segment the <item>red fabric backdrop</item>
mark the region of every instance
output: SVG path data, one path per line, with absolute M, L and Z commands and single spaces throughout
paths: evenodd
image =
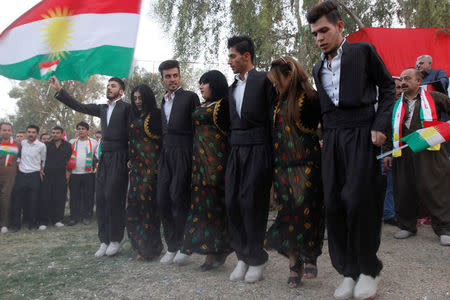
M 370 43 L 375 46 L 377 50 L 392 76 L 399 76 L 404 69 L 408 67 L 414 67 L 418 56 L 426 54 L 432 56 L 433 60 L 433 69 L 442 69 L 448 74 L 450 74 L 450 57 L 449 53 L 450 47 L 450 34 L 446 34 L 442 31 L 435 28 L 418 28 L 414 29 L 410 28 L 405 29 L 389 28 L 381 28 L 365 27 L 350 35 L 346 38 L 350 42 L 356 42 L 365 41 Z

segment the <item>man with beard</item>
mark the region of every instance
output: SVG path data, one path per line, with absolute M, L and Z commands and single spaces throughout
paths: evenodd
M 123 238 L 125 223 L 125 210 L 128 179 L 128 171 L 127 167 L 128 155 L 128 128 L 130 120 L 130 104 L 125 102 L 121 99 L 124 93 L 125 85 L 123 81 L 119 78 L 113 77 L 108 80 L 106 96 L 108 100 L 107 104 L 84 104 L 80 103 L 71 97 L 62 87 L 60 83 L 54 75 L 50 79 L 50 85 L 57 91 L 55 98 L 78 112 L 89 114 L 100 118 L 103 136 L 102 138 L 101 155 L 98 167 L 96 186 L 96 210 L 98 225 L 98 233 L 101 244 L 98 250 L 95 254 L 95 257 L 100 257 L 105 255 L 112 256 L 118 253 L 120 249 L 120 243 Z
M 420 201 L 424 204 L 431 216 L 433 230 L 440 238 L 441 245 L 450 246 L 450 163 L 446 149 L 442 144 L 414 154 L 410 148 L 394 151 L 393 156 L 384 158 L 384 168 L 392 168 L 394 183 L 394 192 L 396 212 L 400 230 L 393 236 L 398 239 L 405 239 L 416 234 L 417 226 L 416 218 L 418 213 Z M 402 72 L 401 77 L 403 92 L 402 97 L 396 102 L 392 114 L 392 134 L 385 148 L 386 152 L 401 145 L 400 139 L 417 130 L 426 127 L 428 123 L 433 123 L 439 120 L 443 112 L 450 113 L 450 99 L 442 93 L 423 90 L 420 86 L 422 79 L 422 74 L 414 68 L 408 68 Z
M 311 27 L 311 33 L 322 52 L 321 59 L 313 68 L 313 74 L 319 95 L 321 108 L 323 135 L 322 169 L 327 222 L 329 250 L 332 263 L 335 268 L 345 278 L 335 291 L 334 296 L 338 299 L 358 298 L 363 299 L 375 296 L 382 264 L 376 255 L 380 245 L 381 223 L 383 212 L 383 177 L 381 171 L 381 165 L 375 157 L 381 152 L 380 147 L 386 140 L 390 109 L 394 101 L 394 83 L 383 62 L 373 46 L 367 43 L 350 43 L 343 38 L 344 24 L 338 11 L 336 2 L 328 0 L 316 5 L 308 11 L 306 18 Z M 378 103 L 377 110 L 374 103 Z
M 10 213 L 11 195 L 17 168 L 17 160 L 19 149 L 12 136 L 12 124 L 5 122 L 0 122 L 0 136 L 1 140 L 0 151 L 0 222 L 1 232 L 4 233 L 8 231 L 7 227 L 9 220 Z
M 22 212 L 24 222 L 28 222 L 28 228 L 31 230 L 37 229 L 38 217 L 38 207 L 40 195 L 41 183 L 43 176 L 43 168 L 45 164 L 46 154 L 46 145 L 37 140 L 39 133 L 39 127 L 34 125 L 27 126 L 27 139 L 22 140 L 19 155 L 17 162 L 19 165 L 13 189 L 13 193 L 14 197 L 11 205 L 10 232 L 16 232 L 20 229 L 22 222 Z
M 268 254 L 263 248 L 269 208 L 270 194 L 272 179 L 272 144 L 271 135 L 272 115 L 275 92 L 265 72 L 259 72 L 254 68 L 255 48 L 253 41 L 247 36 L 232 36 L 228 41 L 228 63 L 235 75 L 235 79 L 229 90 L 230 103 L 229 108 L 231 128 L 230 144 L 231 148 L 227 164 L 225 186 L 225 194 L 227 214 L 233 248 L 236 252 L 238 262 L 230 277 L 230 281 L 241 280 L 251 283 L 262 279 L 263 268 L 268 259 Z
M 40 211 L 40 230 L 45 230 L 49 224 L 53 224 L 57 227 L 61 227 L 65 226 L 62 222 L 64 215 L 65 205 L 67 198 L 67 186 L 66 165 L 71 155 L 71 144 L 62 139 L 64 131 L 63 128 L 59 126 L 52 127 L 52 140 L 44 144 L 47 146 L 46 163 L 44 169 L 44 179 L 42 185 L 42 189 L 41 193 L 42 197 L 39 207 Z
M 187 262 L 189 256 L 178 251 L 182 244 L 185 225 L 189 209 L 191 194 L 191 178 L 193 134 L 192 113 L 196 107 L 200 104 L 198 96 L 193 92 L 184 90 L 180 87 L 181 79 L 179 63 L 175 60 L 167 60 L 160 64 L 159 69 L 161 80 L 167 91 L 163 99 L 161 108 L 162 118 L 162 137 L 163 145 L 160 157 L 158 172 L 157 192 L 158 206 L 164 230 L 164 234 L 168 249 L 165 255 L 159 261 L 164 264 L 170 264 L 174 262 L 180 264 Z

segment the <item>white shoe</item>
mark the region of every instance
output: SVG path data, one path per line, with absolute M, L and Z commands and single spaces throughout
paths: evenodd
M 253 283 L 263 279 L 263 271 L 265 264 L 261 264 L 263 265 L 255 266 L 249 266 L 248 270 L 246 273 L 245 277 L 245 281 L 248 283 Z
M 167 251 L 165 255 L 161 258 L 160 263 L 165 264 L 172 264 L 175 256 L 176 256 L 176 254 L 175 252 L 171 252 Z
M 450 235 L 440 235 L 440 244 L 443 246 L 450 246 Z
M 180 250 L 179 249 L 175 256 L 173 260 L 173 262 L 179 265 L 183 265 L 187 263 L 189 260 L 189 258 L 190 256 L 180 252 Z
M 233 271 L 230 275 L 230 280 L 233 281 L 243 280 L 248 269 L 248 265 L 243 261 L 239 260 L 234 270 Z
M 405 239 L 410 237 L 414 235 L 415 235 L 415 233 L 405 230 L 400 230 L 394 234 L 394 238 L 399 239 Z
M 336 289 L 333 295 L 336 299 L 341 300 L 343 300 L 348 299 L 353 297 L 353 291 L 356 283 L 355 282 L 351 277 L 344 277 L 344 279 L 341 283 Z
M 56 222 L 54 225 L 59 228 L 62 227 L 64 227 L 64 224 L 60 222 Z
M 101 257 L 105 255 L 106 251 L 108 246 L 104 243 L 101 243 L 100 247 L 99 248 L 95 254 L 93 255 L 98 258 L 99 257 Z
M 111 242 L 108 246 L 105 253 L 108 256 L 113 256 L 115 255 L 119 252 L 120 248 L 120 243 L 118 242 Z
M 8 228 L 5 226 L 4 225 L 1 229 L 1 233 L 7 233 L 8 232 Z
M 41 230 L 46 230 L 47 228 L 47 226 L 45 225 L 40 225 L 38 229 Z
M 360 274 L 359 278 L 355 286 L 354 291 L 354 298 L 359 299 L 364 299 L 371 298 L 375 296 L 377 291 L 377 286 L 380 278 L 378 276 L 374 278 L 374 277 L 368 275 Z

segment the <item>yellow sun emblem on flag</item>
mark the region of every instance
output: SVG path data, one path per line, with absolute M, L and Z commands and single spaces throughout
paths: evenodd
M 72 25 L 71 21 L 68 17 L 73 15 L 73 11 L 66 7 L 62 8 L 57 6 L 54 10 L 50 9 L 46 14 L 40 15 L 48 21 L 45 24 L 45 28 L 42 29 L 45 33 L 41 35 L 47 39 L 43 42 L 46 44 L 49 51 L 49 55 L 52 60 L 56 59 L 65 58 L 69 51 L 67 50 L 67 46 L 70 45 L 69 40 L 74 38 L 70 34 L 75 31 L 71 29 Z

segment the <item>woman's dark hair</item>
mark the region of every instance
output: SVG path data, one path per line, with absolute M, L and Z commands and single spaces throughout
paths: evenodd
M 228 98 L 228 84 L 226 79 L 224 75 L 220 71 L 212 70 L 205 73 L 201 76 L 199 80 L 199 84 L 208 84 L 211 92 L 211 98 L 205 100 L 208 102 Z
M 153 112 L 156 108 L 156 101 L 155 96 L 153 91 L 148 85 L 142 84 L 137 86 L 132 90 L 131 94 L 131 98 L 132 112 L 134 117 L 139 117 L 141 114 L 137 108 L 136 104 L 135 103 L 134 94 L 137 90 L 141 95 L 142 101 L 142 112 L 145 117 L 149 112 Z
M 288 111 L 288 122 L 294 123 L 300 119 L 298 104 L 298 100 L 303 92 L 305 93 L 305 97 L 314 100 L 318 100 L 318 95 L 309 81 L 306 73 L 298 61 L 293 58 L 288 56 L 285 56 L 272 61 L 270 70 L 267 75 L 270 81 L 277 86 L 280 86 L 280 82 L 290 76 L 290 80 L 288 89 L 284 95 L 279 95 L 279 100 L 287 99 Z

